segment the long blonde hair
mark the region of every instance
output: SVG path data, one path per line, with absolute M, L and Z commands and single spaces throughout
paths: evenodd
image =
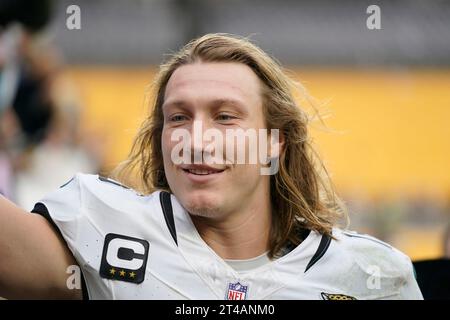
M 189 43 L 162 65 L 154 83 L 155 95 L 150 116 L 144 121 L 136 137 L 128 159 L 119 165 L 113 173 L 113 177 L 145 194 L 150 193 L 157 189 L 171 191 L 164 172 L 161 142 L 161 137 L 163 126 L 163 117 L 162 108 L 166 86 L 173 72 L 180 66 L 200 61 L 207 62 L 232 62 L 243 63 L 252 69 L 263 83 L 263 111 L 268 129 L 277 128 L 284 139 L 284 145 L 279 160 L 279 172 L 271 176 L 270 190 L 272 209 L 272 224 L 269 257 L 278 256 L 286 245 L 298 245 L 301 241 L 299 230 L 306 228 L 331 236 L 331 231 L 341 217 L 347 218 L 347 214 L 343 203 L 336 194 L 326 169 L 312 146 L 308 131 L 308 125 L 310 118 L 297 104 L 291 91 L 299 86 L 288 77 L 276 61 L 247 39 L 227 34 L 207 34 Z M 307 98 L 305 90 L 301 90 L 302 97 Z

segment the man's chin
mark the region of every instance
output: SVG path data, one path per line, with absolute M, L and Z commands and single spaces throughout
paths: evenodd
M 220 215 L 221 209 L 221 205 L 220 205 L 223 201 L 218 193 L 213 191 L 207 190 L 180 190 L 178 198 L 181 204 L 191 215 L 203 217 L 214 217 Z
M 196 195 L 198 196 L 193 196 L 188 198 L 185 202 L 185 209 L 192 215 L 204 217 L 215 217 L 220 214 L 220 203 L 216 197 L 210 196 L 200 196 Z
M 208 218 L 212 218 L 218 215 L 219 211 L 220 211 L 217 205 L 212 203 L 201 201 L 203 202 L 191 202 L 186 205 L 186 210 L 191 214 L 195 216 L 198 216 Z

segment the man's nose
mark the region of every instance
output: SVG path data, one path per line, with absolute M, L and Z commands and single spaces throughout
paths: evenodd
M 214 150 L 208 150 L 212 148 L 210 148 L 210 144 L 205 138 L 205 132 L 212 127 L 210 122 L 201 117 L 194 120 L 191 129 L 191 144 L 190 148 L 192 160 L 195 163 L 202 163 L 203 159 L 205 153 L 210 153 Z

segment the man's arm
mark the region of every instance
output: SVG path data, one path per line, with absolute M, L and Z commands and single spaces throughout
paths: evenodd
M 66 282 L 69 276 L 66 272 L 68 266 L 77 264 L 72 254 L 65 243 L 49 223 L 41 215 L 27 213 L 0 195 L 0 296 L 10 299 L 30 298 L 45 299 L 82 299 L 82 290 L 74 289 L 68 289 Z

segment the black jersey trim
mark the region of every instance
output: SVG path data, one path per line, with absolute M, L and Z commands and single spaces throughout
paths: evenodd
M 42 216 L 51 224 L 54 229 L 64 241 L 65 241 L 60 230 L 51 217 L 47 208 L 44 203 L 38 202 L 31 211 L 31 213 L 33 213 L 38 214 Z M 81 278 L 82 290 L 82 296 L 83 300 L 89 300 L 89 296 L 84 276 L 82 271 L 80 267 Z
M 319 245 L 315 253 L 309 262 L 304 272 L 306 273 L 311 267 L 321 259 L 328 249 L 330 245 L 331 241 L 331 237 L 325 234 L 323 234 Z
M 102 176 L 99 175 L 98 178 L 100 181 L 113 184 L 117 186 L 118 186 L 122 187 L 126 189 L 130 189 L 130 188 L 118 182 L 106 177 Z
M 71 178 L 71 179 L 59 187 L 62 188 L 63 188 L 68 185 L 73 181 L 74 181 L 74 177 Z
M 352 238 L 356 238 L 363 239 L 374 242 L 385 247 L 389 249 L 392 249 L 392 246 L 382 241 L 367 235 L 356 234 L 347 232 L 343 232 L 344 234 L 345 235 Z
M 305 228 L 301 227 L 303 228 L 299 228 L 298 234 L 301 241 L 302 242 L 308 237 L 311 231 L 310 229 Z M 289 242 L 285 247 L 285 248 L 282 252 L 282 256 L 286 255 L 295 249 L 298 245 L 299 244 L 294 244 L 291 242 Z
M 176 231 L 172 206 L 170 193 L 161 190 L 160 195 L 160 201 L 165 220 L 166 223 L 171 235 L 177 246 L 178 246 L 177 240 L 177 236 Z
M 310 234 L 311 230 L 306 228 L 302 228 L 299 230 L 299 234 L 302 241 L 306 240 L 306 239 Z

